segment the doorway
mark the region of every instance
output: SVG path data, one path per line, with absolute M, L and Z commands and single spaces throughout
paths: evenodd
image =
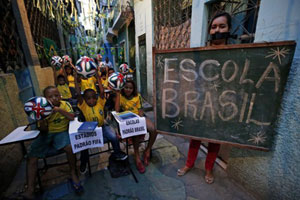
M 139 47 L 139 53 L 140 75 L 141 89 L 140 94 L 141 92 L 142 97 L 148 101 L 149 101 L 148 97 L 147 86 L 147 68 L 146 51 L 146 35 L 144 34 L 138 37 Z

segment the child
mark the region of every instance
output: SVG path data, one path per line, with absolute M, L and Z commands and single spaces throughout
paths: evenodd
M 116 97 L 115 109 L 118 113 L 120 110 L 125 111 L 130 111 L 141 116 L 143 116 L 142 103 L 140 94 L 137 93 L 135 82 L 131 80 L 130 80 L 126 82 L 125 86 L 121 91 L 121 95 L 119 91 L 117 91 Z M 133 141 L 136 165 L 137 168 L 140 173 L 144 173 L 146 169 L 145 169 L 144 165 L 148 166 L 150 157 L 151 149 L 155 141 L 157 134 L 154 128 L 153 124 L 150 120 L 146 118 L 146 122 L 147 128 L 150 134 L 150 138 L 148 144 L 148 145 L 143 154 L 144 166 L 141 161 L 139 153 L 139 137 L 137 136 L 132 137 Z
M 107 73 L 106 72 L 102 72 L 101 75 L 101 79 L 102 85 L 104 89 L 108 89 L 108 80 Z
M 60 74 L 57 78 L 57 88 L 62 97 L 63 100 L 67 100 L 67 101 L 72 98 L 72 95 L 69 87 L 67 83 L 66 84 L 65 76 L 61 75 Z
M 109 68 L 108 71 L 108 77 L 113 73 L 116 71 L 112 68 Z
M 66 76 L 66 82 L 67 82 L 71 92 L 72 96 L 72 98 L 75 98 L 76 94 L 75 89 L 75 84 L 73 72 L 72 62 L 71 61 L 67 64 L 63 64 L 63 68 L 62 66 L 64 73 L 65 78 Z
M 101 75 L 101 79 L 102 85 L 104 89 L 104 93 L 105 91 L 104 95 L 105 99 L 108 99 L 110 94 L 110 90 L 108 86 L 108 79 L 107 74 L 106 72 L 102 72 Z
M 27 170 L 27 181 L 28 187 L 27 191 L 23 194 L 24 198 L 30 199 L 34 199 L 34 188 L 37 171 L 37 164 L 38 158 L 44 158 L 47 154 L 48 151 L 52 148 L 58 150 L 62 149 L 66 152 L 71 172 L 71 179 L 72 186 L 76 192 L 82 192 L 83 188 L 81 185 L 76 173 L 76 158 L 71 149 L 68 131 L 69 121 L 74 119 L 74 115 L 75 116 L 69 103 L 61 100 L 61 95 L 56 87 L 52 86 L 48 86 L 48 87 L 44 89 L 44 95 L 47 99 L 53 106 L 53 113 L 47 118 L 38 122 L 38 127 L 41 132 L 38 137 L 38 138 L 34 140 L 30 147 L 28 155 Z
M 115 154 L 118 159 L 122 160 L 126 159 L 127 155 L 122 152 L 121 151 L 118 139 L 116 135 L 113 130 L 109 126 L 104 124 L 104 109 L 105 99 L 103 95 L 104 91 L 99 75 L 96 72 L 96 76 L 98 81 L 100 92 L 98 99 L 96 93 L 93 89 L 86 89 L 82 96 L 81 94 L 79 86 L 75 80 L 75 85 L 78 96 L 77 95 L 78 101 L 78 107 L 82 112 L 86 121 L 98 121 L 98 127 L 102 127 L 104 142 L 111 141 L 113 148 Z M 81 158 L 80 172 L 85 173 L 87 169 L 86 165 L 88 160 L 88 149 L 81 152 Z M 77 81 L 76 75 L 75 74 L 75 79 Z

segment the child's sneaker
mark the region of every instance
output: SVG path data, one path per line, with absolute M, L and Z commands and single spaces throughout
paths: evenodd
M 81 163 L 80 166 L 80 172 L 81 174 L 85 174 L 86 173 L 88 169 L 87 168 L 87 164 L 85 163 L 86 164 Z

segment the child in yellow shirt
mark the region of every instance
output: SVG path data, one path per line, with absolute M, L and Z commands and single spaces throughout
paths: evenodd
M 62 68 L 64 72 L 64 75 L 66 79 L 66 83 L 67 83 L 70 89 L 72 96 L 72 98 L 76 98 L 75 85 L 74 74 L 73 76 L 74 72 L 73 68 L 72 64 L 73 65 L 71 61 L 68 63 L 63 63 Z
M 130 111 L 141 116 L 145 115 L 144 114 L 142 108 L 142 103 L 140 94 L 137 93 L 136 83 L 132 80 L 128 80 L 125 85 L 121 92 L 120 91 L 116 91 L 116 95 L 115 108 L 116 112 L 123 111 Z M 144 166 L 140 158 L 139 151 L 139 136 L 134 136 L 132 137 L 134 149 L 136 165 L 137 168 L 140 173 L 144 173 L 146 169 L 144 165 L 148 166 L 150 157 L 151 149 L 156 139 L 157 134 L 153 124 L 150 120 L 146 118 L 146 122 L 147 128 L 150 134 L 150 138 L 147 147 L 144 152 L 143 154 Z
M 68 102 L 61 100 L 61 95 L 56 87 L 52 86 L 48 86 L 48 87 L 44 89 L 44 95 L 50 103 L 54 106 L 52 114 L 47 118 L 38 122 L 39 129 L 41 132 L 37 138 L 33 142 L 30 147 L 28 155 L 27 168 L 27 179 L 28 189 L 23 195 L 24 198 L 30 199 L 34 198 L 35 181 L 37 172 L 37 162 L 38 158 L 44 158 L 51 148 L 52 149 L 58 150 L 62 149 L 66 152 L 71 172 L 71 180 L 72 186 L 76 192 L 82 192 L 83 188 L 80 183 L 79 179 L 76 173 L 76 158 L 72 151 L 70 144 L 69 136 L 68 131 L 69 121 L 74 119 L 75 114 L 73 112 L 72 108 Z
M 75 81 L 75 85 L 78 96 L 77 95 L 78 103 L 78 107 L 82 112 L 86 121 L 94 121 L 98 122 L 98 127 L 102 127 L 104 142 L 108 141 L 112 143 L 113 148 L 116 158 L 121 160 L 126 159 L 127 155 L 121 152 L 118 138 L 115 132 L 111 128 L 110 126 L 104 123 L 104 107 L 105 101 L 104 94 L 104 90 L 98 73 L 96 73 L 100 93 L 98 97 L 95 91 L 91 88 L 84 90 L 82 95 L 77 81 Z M 84 173 L 88 170 L 86 169 L 89 154 L 87 149 L 81 152 L 81 156 L 80 161 L 81 159 L 80 172 Z M 77 80 L 76 75 L 75 76 L 75 80 Z
M 72 95 L 69 87 L 67 83 L 66 84 L 65 76 L 61 75 L 60 74 L 57 78 L 57 88 L 61 95 L 63 100 L 68 100 L 72 98 Z

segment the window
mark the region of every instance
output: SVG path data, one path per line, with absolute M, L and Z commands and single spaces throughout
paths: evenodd
M 259 8 L 260 4 L 260 0 L 222 0 L 218 1 L 213 1 L 213 3 L 209 3 L 207 4 L 209 11 L 208 22 L 217 12 L 224 11 L 228 12 L 232 17 L 232 23 L 231 34 L 238 38 L 230 41 L 232 43 L 252 43 L 254 40 L 256 26 Z

